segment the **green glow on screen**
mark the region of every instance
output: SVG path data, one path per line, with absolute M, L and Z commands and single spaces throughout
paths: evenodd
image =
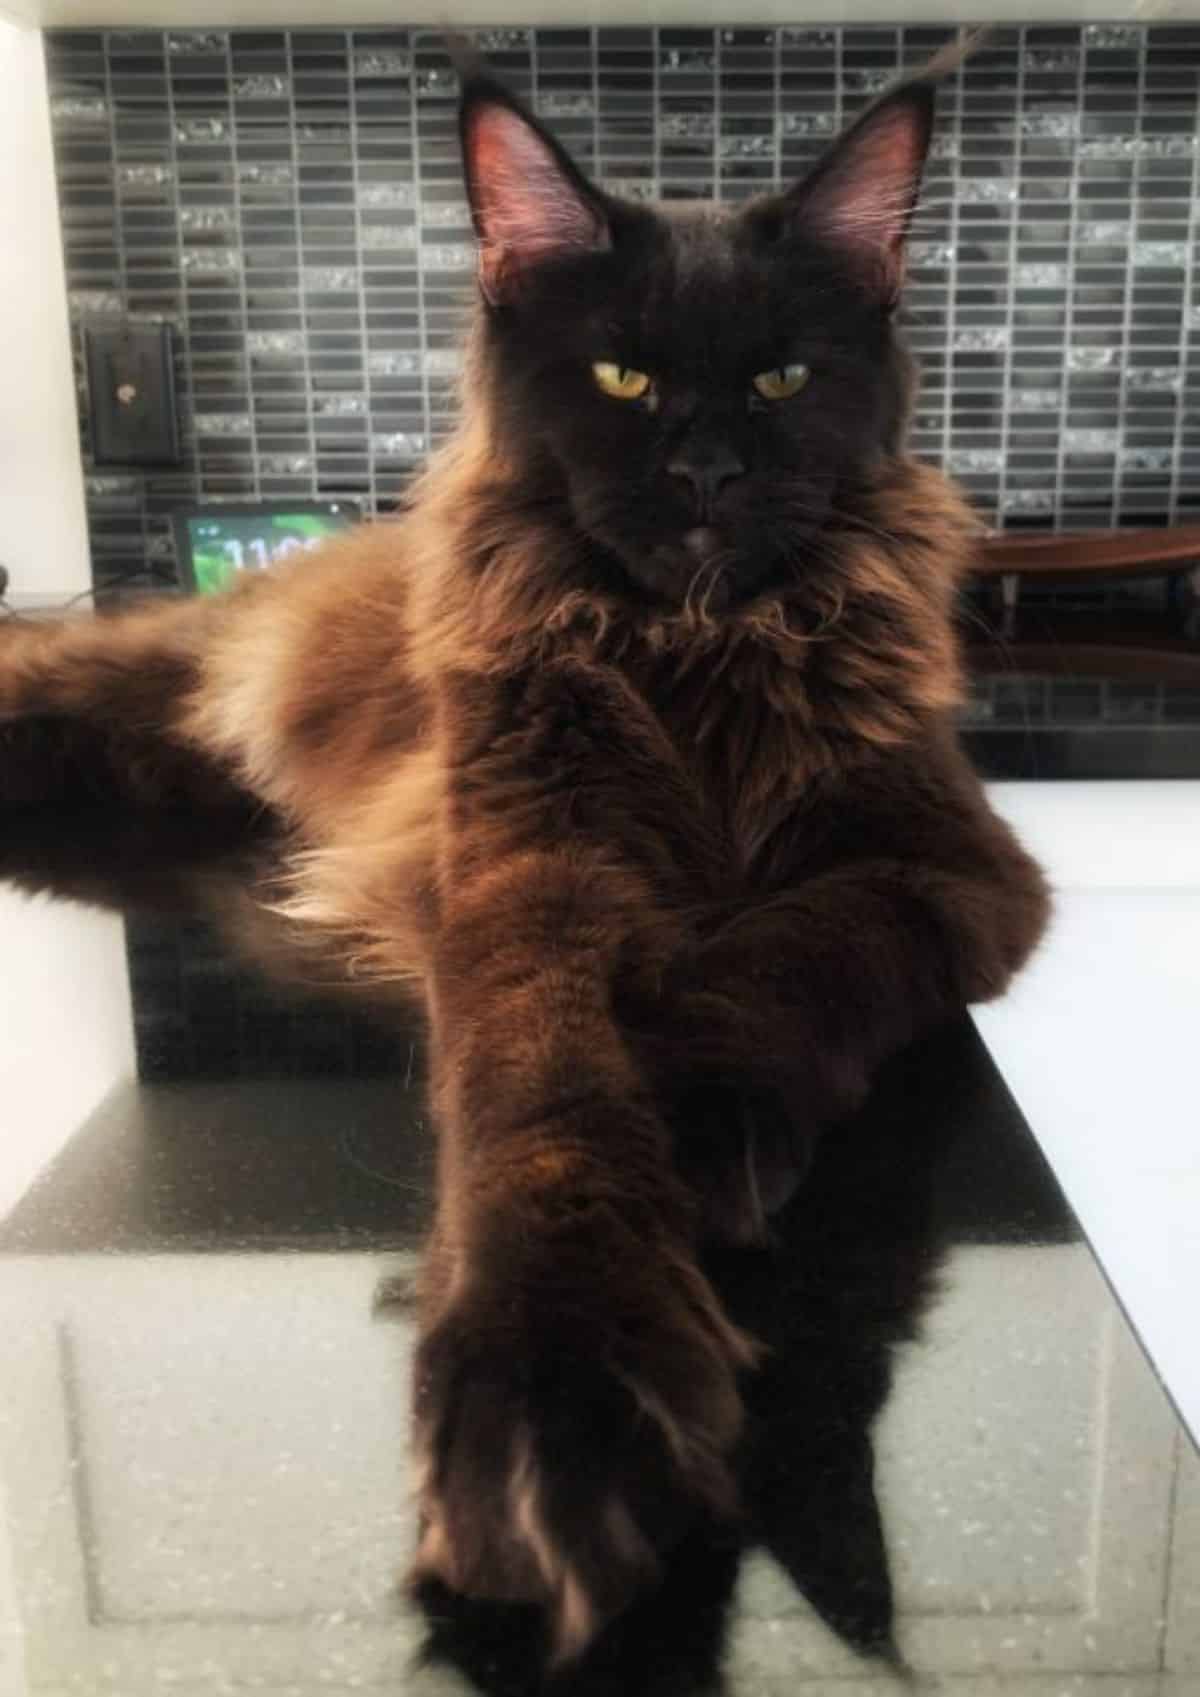
M 243 572 L 260 570 L 275 564 L 295 552 L 319 546 L 325 539 L 345 528 L 350 521 L 349 513 L 281 513 L 269 515 L 262 514 L 198 516 L 188 518 L 196 590 L 203 595 L 221 592 Z

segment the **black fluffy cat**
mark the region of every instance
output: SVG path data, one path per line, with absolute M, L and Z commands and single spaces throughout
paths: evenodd
M 895 329 L 905 242 L 933 120 L 932 76 L 903 83 L 862 116 L 801 184 L 737 208 L 630 206 L 592 186 L 522 104 L 480 71 L 464 77 L 461 136 L 480 251 L 480 291 L 458 432 L 416 489 L 412 511 L 227 596 L 48 626 L 0 625 L 0 874 L 82 899 L 203 905 L 275 967 L 321 968 L 372 999 L 414 998 L 428 1018 L 441 1193 L 426 1271 L 415 1412 L 424 1528 L 416 1571 L 459 1591 L 543 1607 L 559 1659 L 575 1655 L 657 1578 L 664 1553 L 699 1521 L 739 1514 L 732 1460 L 759 1351 L 721 1301 L 700 1255 L 706 1239 L 754 1240 L 797 1188 L 814 1134 L 854 1112 L 884 1059 L 970 1002 L 1000 993 L 1035 943 L 1047 914 L 1042 877 L 990 808 L 954 737 L 959 676 L 950 609 L 977 527 L 953 486 L 903 451 L 912 374 Z M 787 1102 L 749 1135 L 738 1103 Z

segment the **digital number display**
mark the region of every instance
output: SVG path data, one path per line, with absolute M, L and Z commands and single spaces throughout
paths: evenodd
M 348 510 L 331 509 L 327 511 L 264 514 L 260 512 L 234 515 L 194 515 L 187 520 L 196 590 L 203 594 L 219 593 L 244 572 L 266 570 L 294 554 L 317 548 L 352 522 L 355 515 Z

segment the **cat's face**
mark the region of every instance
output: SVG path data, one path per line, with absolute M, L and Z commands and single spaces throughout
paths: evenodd
M 486 305 L 490 403 L 496 427 L 534 480 L 547 479 L 564 492 L 575 524 L 641 589 L 668 603 L 704 596 L 714 611 L 785 579 L 820 554 L 819 532 L 900 440 L 907 395 L 907 366 L 890 322 L 902 268 L 902 246 L 928 139 L 931 99 L 927 85 L 911 85 L 874 110 L 798 189 L 735 209 L 691 205 L 655 209 L 617 202 L 586 184 L 549 136 L 491 83 L 465 91 L 463 129 L 468 182 L 481 243 L 480 279 Z

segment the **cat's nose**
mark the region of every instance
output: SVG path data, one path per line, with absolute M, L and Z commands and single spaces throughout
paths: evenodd
M 695 497 L 701 516 L 707 516 L 723 487 L 745 474 L 745 466 L 732 449 L 724 446 L 715 446 L 709 448 L 676 455 L 667 465 L 668 473 L 687 482 Z

